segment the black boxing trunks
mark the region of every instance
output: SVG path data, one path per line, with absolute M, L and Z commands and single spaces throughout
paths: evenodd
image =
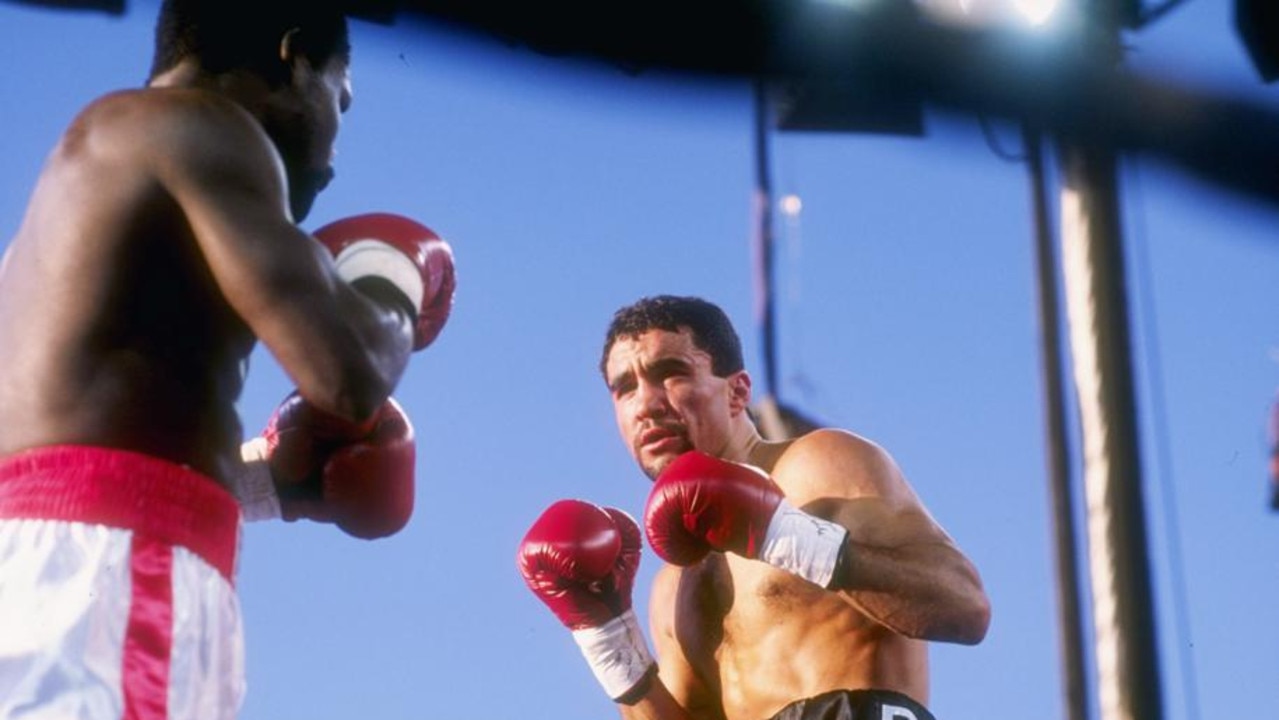
M 239 540 L 240 510 L 233 496 L 215 481 L 188 468 L 145 455 L 97 447 L 61 446 L 30 450 L 0 458 L 0 718 L 128 718 L 132 720 L 232 720 L 238 713 L 244 693 L 242 622 L 233 580 Z
M 934 716 L 925 708 L 904 694 L 886 690 L 835 690 L 789 704 L 770 720 L 935 720 Z

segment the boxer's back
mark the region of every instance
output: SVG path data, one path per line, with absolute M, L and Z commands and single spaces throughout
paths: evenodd
M 242 386 L 241 364 L 252 346 L 252 337 L 221 295 L 180 210 L 153 175 L 154 153 L 146 150 L 157 123 L 165 123 L 163 106 L 153 89 L 116 94 L 94 103 L 75 121 L 50 156 L 36 186 L 25 217 L 0 267 L 0 348 L 5 348 L 0 370 L 0 454 L 40 445 L 85 444 L 137 450 L 189 466 L 216 477 L 223 477 L 240 438 L 233 404 Z

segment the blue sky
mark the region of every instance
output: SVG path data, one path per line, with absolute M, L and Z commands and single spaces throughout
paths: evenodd
M 523 585 L 514 567 L 515 548 L 528 526 L 550 501 L 573 496 L 641 513 L 648 485 L 619 441 L 595 363 L 611 311 L 647 293 L 699 294 L 721 304 L 737 322 L 758 387 L 762 387 L 762 349 L 753 311 L 751 95 L 746 83 L 691 82 L 548 57 L 415 21 L 389 26 L 353 23 L 355 103 L 339 141 L 338 179 L 319 200 L 307 227 L 361 211 L 388 210 L 416 216 L 454 243 L 460 279 L 453 318 L 435 346 L 416 357 L 396 395 L 413 418 L 419 438 L 418 505 L 410 526 L 394 538 L 362 543 L 315 523 L 254 524 L 246 530 L 239 581 L 248 638 L 246 720 L 350 718 L 600 718 L 614 713 L 565 631 Z M 993 154 L 975 118 L 929 110 L 925 138 L 791 133 L 773 135 L 774 189 L 803 199 L 799 218 L 778 223 L 782 399 L 879 442 L 893 454 L 932 512 L 980 568 L 995 611 L 989 636 L 977 647 L 933 645 L 933 709 L 941 719 L 965 720 L 1016 707 L 1017 718 L 1063 718 L 1026 167 Z M 1279 665 L 1279 517 L 1266 509 L 1264 420 L 1279 381 L 1277 212 L 1212 188 L 1161 163 L 1131 157 L 1123 166 L 1122 191 L 1161 673 L 1167 718 L 1279 717 L 1273 684 Z M 148 68 L 155 0 L 133 1 L 122 18 L 0 4 L 0 41 L 11 70 L 0 76 L 5 111 L 0 180 L 0 243 L 12 235 L 43 157 L 78 107 L 103 91 L 141 84 Z M 1279 89 L 1261 84 L 1234 34 L 1227 0 L 1193 0 L 1128 40 L 1130 65 L 1147 72 L 1242 94 L 1273 105 Z M 249 428 L 258 428 L 291 386 L 269 355 L 258 352 L 240 409 Z M 643 612 L 656 557 L 646 551 L 635 601 Z M 1004 146 L 1017 147 L 1016 126 L 996 121 L 991 127 Z

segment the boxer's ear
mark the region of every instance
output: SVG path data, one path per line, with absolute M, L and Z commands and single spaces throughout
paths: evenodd
M 291 64 L 298 54 L 297 45 L 297 36 L 302 29 L 295 27 L 285 32 L 281 38 L 278 50 L 280 60 L 286 64 Z
M 746 370 L 740 370 L 727 377 L 730 410 L 733 416 L 746 411 L 750 404 L 752 389 L 751 378 Z

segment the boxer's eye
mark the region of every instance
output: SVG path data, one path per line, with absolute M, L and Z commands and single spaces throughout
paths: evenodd
M 614 381 L 610 389 L 614 397 L 620 398 L 633 393 L 636 387 L 636 383 L 633 378 L 625 378 Z

